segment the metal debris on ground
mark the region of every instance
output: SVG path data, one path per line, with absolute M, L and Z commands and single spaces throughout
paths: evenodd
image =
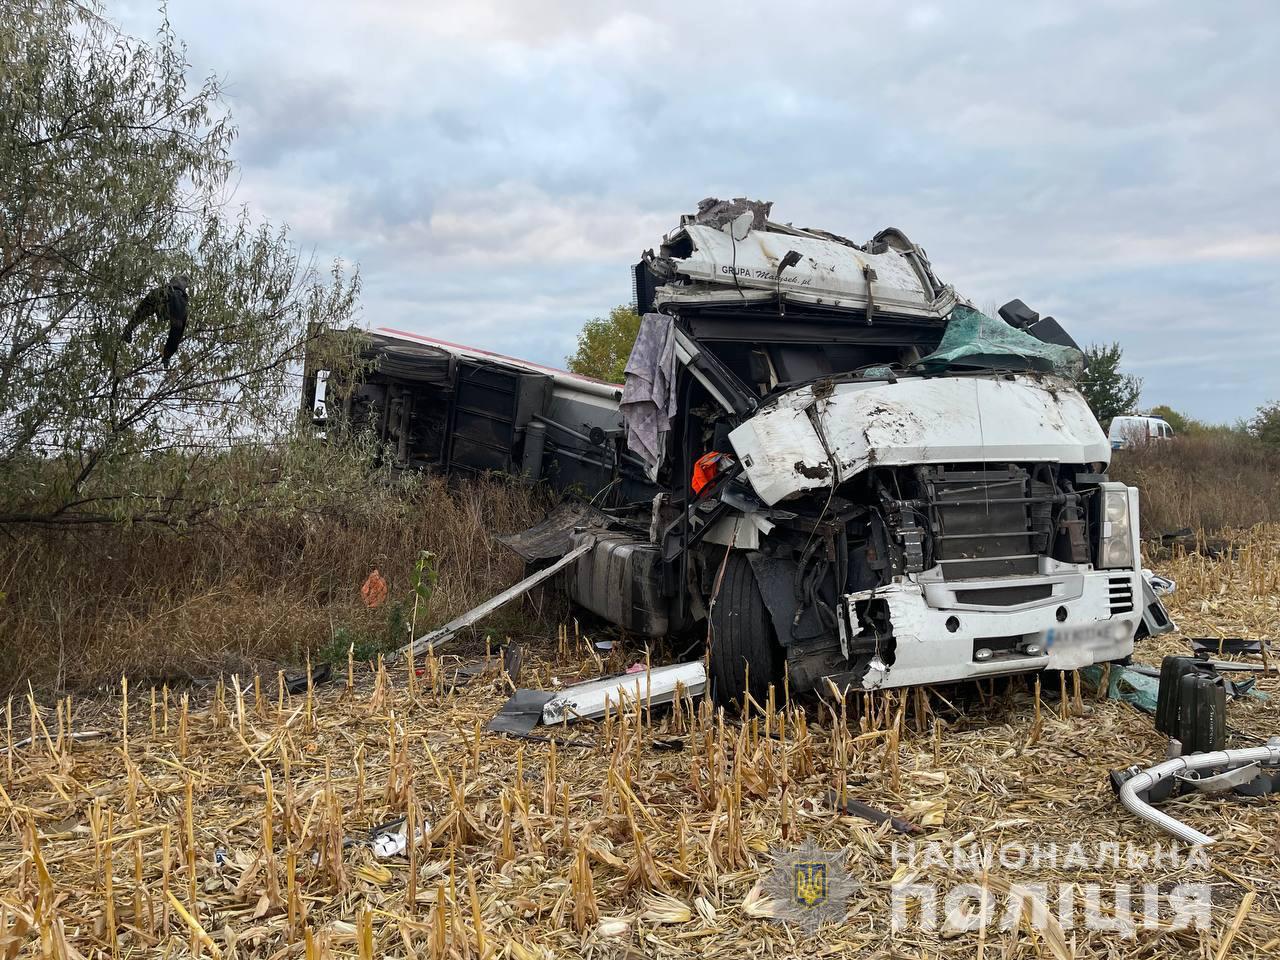
M 401 817 L 371 830 L 368 843 L 375 856 L 381 860 L 405 854 L 408 848 L 406 817 Z M 417 841 L 416 845 L 421 845 L 425 838 L 430 835 L 432 828 L 430 822 L 422 822 L 416 831 Z
M 1155 800 L 1168 798 L 1183 789 L 1212 793 L 1233 790 L 1253 796 L 1280 791 L 1280 737 L 1262 747 L 1194 753 L 1172 758 L 1145 770 L 1136 766 L 1112 775 L 1112 783 L 1117 789 L 1122 805 L 1133 813 L 1185 842 L 1193 844 L 1213 844 L 1214 838 L 1193 828 L 1154 808 L 1151 804 Z M 1210 771 L 1209 776 L 1202 776 L 1200 771 Z
M 1261 654 L 1265 651 L 1269 654 L 1271 650 L 1271 643 L 1258 639 L 1248 639 L 1235 637 L 1225 638 L 1199 637 L 1188 637 L 1187 640 L 1196 654 L 1218 655 L 1247 654 Z
M 506 733 L 518 736 L 527 736 L 542 720 L 544 706 L 556 695 L 552 692 L 529 689 L 517 689 L 487 724 L 485 729 L 491 732 Z
M 331 663 L 326 662 L 313 667 L 309 673 L 305 671 L 299 674 L 285 672 L 284 679 L 286 691 L 290 694 L 295 695 L 305 693 L 309 686 L 313 687 L 327 682 L 332 678 L 333 668 Z
M 460 630 L 474 624 L 507 603 L 527 593 L 539 584 L 547 580 L 591 550 L 594 541 L 588 539 L 552 564 L 534 573 L 448 623 L 418 638 L 397 651 L 397 655 L 417 655 L 429 650 L 435 650 L 450 639 Z
M 614 711 L 641 704 L 647 707 L 670 703 L 676 699 L 692 699 L 702 696 L 706 688 L 706 672 L 701 660 L 688 663 L 657 667 L 647 670 L 586 682 L 558 691 L 546 704 L 543 710 L 543 720 L 547 725 L 582 719 L 598 719 L 604 716 L 608 704 Z
M 878 824 L 888 823 L 895 832 L 908 835 L 924 833 L 924 827 L 885 812 L 846 795 L 842 801 L 838 790 L 830 790 L 827 796 L 827 802 L 835 810 Z

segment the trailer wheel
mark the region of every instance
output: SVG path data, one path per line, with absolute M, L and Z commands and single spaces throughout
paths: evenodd
M 751 696 L 762 706 L 767 703 L 769 685 L 779 687 L 774 695 L 781 696 L 784 654 L 777 641 L 770 614 L 764 602 L 749 561 L 741 551 L 731 550 L 727 559 L 722 581 L 710 612 L 710 666 L 716 701 L 724 705 L 737 705 L 740 709 L 746 703 L 743 693 L 748 683 Z

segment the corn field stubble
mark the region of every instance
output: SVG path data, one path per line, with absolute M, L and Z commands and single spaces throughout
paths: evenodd
M 484 676 L 454 683 L 455 658 L 432 658 L 365 669 L 353 663 L 331 683 L 290 696 L 274 675 L 227 677 L 211 690 L 183 693 L 130 683 L 92 704 L 68 699 L 39 708 L 23 696 L 8 705 L 0 798 L 0 956 L 121 956 L 139 952 L 230 957 L 683 957 L 823 955 L 1129 957 L 1266 955 L 1280 948 L 1280 847 L 1276 842 L 1277 799 L 1194 796 L 1169 805 L 1175 816 L 1217 837 L 1207 868 L 1071 866 L 1025 874 L 998 864 L 976 875 L 944 865 L 895 863 L 890 828 L 832 812 L 824 799 L 833 788 L 920 825 L 919 842 L 998 844 L 1131 842 L 1146 850 L 1169 838 L 1121 810 L 1106 779 L 1109 769 L 1161 760 L 1165 744 L 1148 717 L 1065 677 L 1066 698 L 1039 697 L 1024 683 L 784 703 L 781 695 L 745 723 L 715 713 L 708 703 L 648 711 L 640 693 L 601 721 L 545 731 L 556 742 L 511 740 L 482 730 L 512 686 L 494 661 Z M 974 881 L 1004 892 L 1032 883 L 1087 885 L 1206 882 L 1214 894 L 1209 928 L 1178 930 L 1166 921 L 1130 939 L 1053 920 L 1042 926 L 890 930 L 892 885 L 907 881 L 948 886 Z M 1185 634 L 1275 637 L 1280 627 L 1280 526 L 1234 534 L 1234 548 L 1216 559 L 1179 553 L 1160 564 L 1179 584 L 1170 608 Z M 792 849 L 806 839 L 844 854 L 843 864 L 861 884 L 843 918 L 813 939 L 774 919 L 778 908 L 761 886 L 775 848 Z M 640 654 L 619 645 L 602 664 L 585 636 L 566 628 L 558 641 L 529 652 L 521 685 L 547 688 L 621 668 Z M 1258 683 L 1273 699 L 1232 701 L 1230 726 L 1258 737 L 1280 730 L 1280 677 L 1272 672 Z M 401 815 L 424 840 L 390 860 L 342 843 Z M 1181 634 L 1143 643 L 1137 659 L 1150 663 L 1187 648 Z

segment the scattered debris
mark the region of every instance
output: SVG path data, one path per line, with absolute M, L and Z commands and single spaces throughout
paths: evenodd
M 513 685 L 518 684 L 523 671 L 524 655 L 523 648 L 518 644 L 513 642 L 507 644 L 502 650 L 502 667 L 504 672 Z
M 1271 645 L 1261 640 L 1237 638 L 1218 638 L 1192 637 L 1187 639 L 1196 654 L 1216 655 L 1220 656 L 1230 654 L 1262 654 L 1271 652 Z
M 1234 556 L 1233 551 L 1237 548 L 1229 541 L 1220 537 L 1209 538 L 1200 536 L 1190 528 L 1183 528 L 1177 531 L 1167 532 L 1160 535 L 1160 543 L 1162 550 L 1169 550 L 1175 546 L 1190 554 L 1199 554 L 1211 560 L 1227 559 Z
M 368 843 L 375 856 L 382 860 L 403 854 L 407 851 L 408 846 L 406 826 L 407 818 L 401 817 L 370 830 Z M 431 830 L 431 825 L 424 821 L 419 827 L 416 845 L 420 845 Z
M 901 834 L 918 834 L 924 832 L 924 827 L 884 812 L 860 801 L 847 797 L 841 803 L 839 791 L 831 790 L 828 794 L 828 804 L 837 810 L 849 815 L 858 817 L 878 824 L 889 823 L 893 830 Z
M 1144 800 L 1216 839 L 1210 867 L 1154 856 L 1142 867 L 1098 855 L 1116 842 L 1148 856 L 1163 833 L 1116 802 L 1106 779 L 1111 769 L 1157 764 L 1150 719 L 1118 702 L 1086 699 L 1087 716 L 1045 707 L 1023 683 L 984 680 L 962 701 L 945 689 L 856 692 L 831 712 L 795 695 L 741 724 L 704 699 L 692 710 L 634 711 L 525 739 L 482 734 L 502 699 L 489 681 L 454 687 L 438 656 L 361 673 L 377 683 L 331 684 L 278 700 L 274 674 L 222 682 L 153 692 L 130 685 L 127 748 L 121 698 L 77 698 L 63 721 L 53 701 L 30 713 L 15 694 L 12 724 L 0 724 L 0 950 L 41 954 L 38 906 L 54 940 L 87 957 L 109 955 L 114 930 L 118 956 L 186 955 L 195 926 L 175 910 L 170 894 L 228 957 L 301 957 L 309 937 L 318 956 L 397 956 L 409 935 L 427 956 L 475 956 L 514 958 L 660 955 L 671 960 L 789 951 L 855 956 L 909 949 L 934 958 L 1035 955 L 1101 960 L 1132 954 L 1179 955 L 1207 943 L 1210 955 L 1264 956 L 1280 948 L 1280 905 L 1261 885 L 1280 871 L 1275 835 L 1280 794 L 1244 801 L 1258 777 L 1214 798 L 1192 782 L 1225 771 L 1205 770 L 1167 781 L 1184 792 L 1175 809 L 1150 792 Z M 1280 526 L 1243 533 L 1237 560 L 1175 557 L 1168 570 L 1180 585 L 1171 610 L 1188 633 L 1275 636 L 1275 596 L 1280 595 Z M 814 947 L 769 924 L 779 906 L 761 888 L 772 845 L 793 849 L 807 836 L 825 851 L 845 850 L 854 834 L 865 835 L 851 854 L 862 885 L 850 907 L 851 922 L 828 927 Z M 944 898 L 962 883 L 980 882 L 1003 896 L 1011 878 L 1051 894 L 1039 912 L 1075 922 L 1067 941 L 1058 927 L 994 926 L 944 939 L 931 929 L 892 930 L 893 884 L 933 884 L 941 925 Z M 1085 929 L 1084 885 L 1099 885 L 1110 920 L 1115 885 L 1130 884 L 1138 908 L 1146 882 L 1160 888 L 1160 926 L 1143 928 L 1138 910 L 1136 939 Z M 408 855 L 380 861 L 368 846 L 369 828 L 409 814 L 431 820 L 432 841 L 417 848 L 417 897 L 409 897 Z M 581 643 L 526 645 L 524 683 L 559 675 L 567 686 L 600 673 Z M 1232 747 L 1261 745 L 1280 725 L 1280 675 L 1256 674 L 1272 700 L 1231 703 Z M 988 847 L 1021 856 L 1033 843 L 1058 845 L 1056 863 L 979 875 L 956 872 L 950 854 Z M 864 831 L 826 805 L 828 789 L 844 782 L 855 795 L 928 830 L 904 837 L 868 822 Z M 1170 923 L 1166 893 L 1187 882 L 1213 885 L 1204 930 L 1179 932 Z M 693 907 L 689 920 L 660 927 L 639 917 L 662 892 Z M 1143 642 L 1147 660 L 1192 652 L 1180 635 Z M 335 836 L 356 839 L 337 863 L 328 853 Z M 599 913 L 576 928 L 575 896 Z M 898 859 L 878 830 L 917 852 Z M 273 774 L 269 798 L 257 774 L 259 762 Z M 1053 896 L 1062 884 L 1074 891 L 1074 906 Z M 89 743 L 71 736 L 90 729 L 107 732 Z M 35 744 L 3 755 L 34 730 Z M 1138 664 L 1110 675 L 1141 678 Z M 1087 864 L 1065 852 L 1080 841 Z M 601 944 L 605 930 L 630 939 Z M 926 850 L 936 841 L 947 856 L 935 859 Z M 681 753 L 657 745 L 683 740 Z
M 549 566 L 534 573 L 445 625 L 422 636 L 396 651 L 399 655 L 412 654 L 436 649 L 460 630 L 473 624 L 512 600 L 517 598 L 551 577 L 590 551 L 594 542 L 589 538 Z
M 1144 568 L 1142 572 L 1147 583 L 1152 589 L 1157 596 L 1165 596 L 1174 593 L 1177 585 L 1175 580 L 1156 574 L 1150 569 Z
M 556 694 L 545 691 L 529 689 L 517 689 L 494 717 L 490 720 L 485 729 L 491 732 L 507 733 L 518 736 L 528 736 L 542 720 L 544 707 Z
M 300 674 L 284 673 L 285 690 L 290 694 L 298 694 L 306 692 L 309 686 L 313 687 L 328 682 L 332 677 L 333 668 L 331 663 L 326 662 L 312 668 L 310 674 L 304 672 Z
M 1251 790 L 1253 795 L 1280 790 L 1280 738 L 1275 738 L 1266 746 L 1246 749 L 1224 750 L 1178 756 L 1145 770 L 1135 767 L 1111 775 L 1123 806 L 1141 818 L 1155 824 L 1184 842 L 1195 844 L 1213 844 L 1215 839 L 1190 827 L 1151 806 L 1151 802 L 1166 798 L 1183 785 L 1208 792 L 1231 790 Z M 1239 776 L 1222 776 L 1238 769 L 1245 771 Z M 1198 775 L 1205 770 L 1214 771 L 1209 778 L 1202 778 Z M 1252 774 L 1246 781 L 1243 773 Z
M 616 710 L 624 704 L 642 703 L 648 706 L 670 703 L 677 697 L 694 698 L 701 696 L 706 690 L 706 671 L 701 661 L 652 668 L 647 673 L 631 674 L 601 679 L 569 687 L 555 694 L 546 704 L 543 711 L 543 721 L 548 725 L 580 719 L 599 719 L 605 715 L 606 704 L 611 703 Z
M 686 748 L 686 743 L 685 739 L 678 737 L 658 737 L 649 741 L 649 745 L 655 750 L 661 751 L 678 752 L 682 751 Z
M 1082 678 L 1096 687 L 1100 685 L 1104 676 L 1108 676 L 1107 689 L 1104 695 L 1109 699 L 1125 702 L 1148 714 L 1154 714 L 1157 708 L 1158 692 L 1158 671 L 1139 665 L 1122 666 L 1118 664 L 1111 664 L 1108 671 L 1100 666 L 1089 666 L 1080 671 Z

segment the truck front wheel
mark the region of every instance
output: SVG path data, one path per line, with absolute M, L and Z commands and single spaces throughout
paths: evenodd
M 710 668 L 716 701 L 724 705 L 737 705 L 740 710 L 745 703 L 744 691 L 748 690 L 755 701 L 763 707 L 767 702 L 769 685 L 780 686 L 783 675 L 784 653 L 777 641 L 770 613 L 765 605 L 749 561 L 741 551 L 731 550 L 727 559 L 718 593 L 714 596 L 710 614 Z M 775 694 L 780 698 L 782 692 L 779 688 Z

